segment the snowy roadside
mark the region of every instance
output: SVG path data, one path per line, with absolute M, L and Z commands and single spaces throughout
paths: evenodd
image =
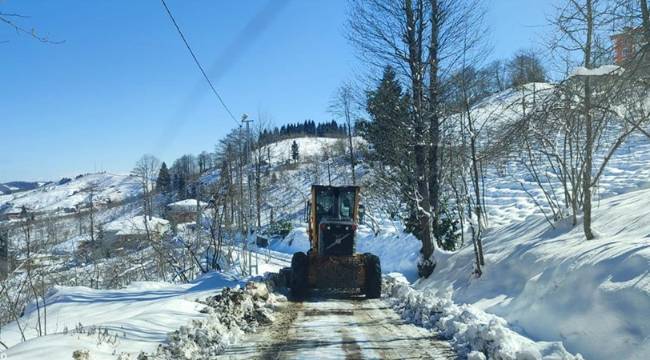
M 122 289 L 100 290 L 79 286 L 68 287 L 58 286 L 51 290 L 47 298 L 47 323 L 43 329 L 48 334 L 40 337 L 37 328 L 39 313 L 33 304 L 28 305 L 18 325 L 15 321 L 1 328 L 0 340 L 10 348 L 0 352 L 0 359 L 4 356 L 9 359 L 69 359 L 76 350 L 80 359 L 137 359 L 140 354 L 150 354 L 146 358 L 159 359 L 184 358 L 177 356 L 167 356 L 176 346 L 178 353 L 189 354 L 185 358 L 205 358 L 194 354 L 193 350 L 215 351 L 234 342 L 242 334 L 255 328 L 282 297 L 274 294 L 258 294 L 251 289 L 238 290 L 246 285 L 247 281 L 267 281 L 264 277 L 242 278 L 235 272 L 210 272 L 187 284 L 146 281 L 134 282 Z M 259 258 L 259 269 L 265 272 L 274 272 L 285 266 L 287 262 L 263 253 Z M 233 310 L 233 316 L 222 317 L 216 309 L 230 306 Z M 226 293 L 239 299 L 224 303 L 218 301 Z M 198 343 L 190 345 L 193 339 Z
M 406 320 L 415 324 L 432 330 L 449 340 L 460 354 L 466 354 L 469 360 L 501 359 L 524 360 L 579 360 L 584 358 L 579 354 L 573 355 L 567 352 L 561 342 L 536 342 L 521 335 L 510 329 L 506 320 L 495 315 L 489 314 L 471 305 L 460 305 L 453 303 L 450 296 L 445 298 L 436 296 L 430 291 L 414 290 L 400 273 L 392 273 L 384 277 L 384 290 L 389 296 L 387 300 L 394 310 Z
M 274 320 L 273 311 L 279 302 L 287 301 L 285 297 L 271 293 L 265 283 L 249 282 L 244 289 L 236 288 L 226 288 L 219 294 L 208 298 L 202 302 L 206 306 L 201 312 L 207 314 L 207 318 L 193 321 L 190 325 L 184 326 L 169 334 L 167 342 L 160 345 L 154 354 L 150 355 L 139 354 L 138 359 L 149 359 L 164 360 L 181 359 L 196 360 L 212 358 L 224 353 L 228 346 L 237 343 L 244 334 L 256 332 L 258 326 L 271 324 Z

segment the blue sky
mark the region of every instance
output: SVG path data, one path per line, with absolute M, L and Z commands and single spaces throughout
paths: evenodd
M 143 153 L 151 153 L 168 162 L 183 154 L 211 150 L 219 138 L 236 125 L 218 104 L 195 66 L 158 0 L 96 0 L 92 1 L 64 0 L 0 0 L 0 12 L 30 15 L 20 23 L 64 44 L 55 45 L 39 43 L 0 24 L 0 182 L 15 180 L 52 180 L 91 171 L 128 172 Z M 235 115 L 249 113 L 253 119 L 262 111 L 277 125 L 307 119 L 322 121 L 331 119 L 327 109 L 332 93 L 343 81 L 353 78 L 362 67 L 344 36 L 346 0 L 244 0 L 240 1 L 166 0 L 215 85 Z M 494 48 L 493 57 L 507 58 L 518 49 L 536 46 L 546 15 L 552 10 L 547 0 L 488 0 L 488 23 L 491 28 L 489 39 Z

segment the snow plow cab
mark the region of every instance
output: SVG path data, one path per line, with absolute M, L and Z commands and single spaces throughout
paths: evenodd
M 307 254 L 300 252 L 293 254 L 289 279 L 289 284 L 292 294 L 300 296 L 305 294 L 309 289 L 326 289 L 335 290 L 354 289 L 359 290 L 365 294 L 367 298 L 379 298 L 381 294 L 381 271 L 379 258 L 372 254 L 355 254 L 355 236 L 360 216 L 360 186 L 331 186 L 313 185 L 307 213 L 310 244 L 310 249 Z

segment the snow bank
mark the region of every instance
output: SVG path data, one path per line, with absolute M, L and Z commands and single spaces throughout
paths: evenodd
M 300 226 L 292 229 L 292 231 L 284 238 L 273 241 L 269 244 L 269 249 L 281 253 L 292 254 L 296 252 L 306 252 L 310 249 L 310 245 L 309 238 L 307 232 L 307 228 L 304 226 Z
M 357 244 L 357 252 L 362 253 L 368 252 L 377 255 L 380 259 L 382 271 L 385 273 L 398 272 L 402 274 L 411 281 L 415 281 L 418 277 L 417 272 L 417 263 L 420 255 L 421 243 L 414 235 L 404 232 L 403 226 L 396 222 L 385 221 L 381 225 L 377 234 L 375 234 L 366 226 L 360 226 L 357 232 L 356 242 Z
M 560 342 L 535 342 L 511 330 L 504 319 L 485 312 L 471 305 L 455 305 L 449 296 L 443 297 L 434 296 L 431 291 L 420 291 L 413 289 L 401 274 L 390 274 L 384 278 L 384 289 L 389 295 L 389 301 L 394 309 L 404 318 L 420 326 L 432 329 L 444 337 L 450 339 L 460 354 L 467 354 L 468 359 L 521 360 L 535 360 L 539 359 L 560 360 L 582 359 L 581 355 L 573 355 L 567 352 Z
M 581 223 L 572 228 L 567 222 L 555 224 L 555 230 L 541 216 L 532 216 L 526 221 L 488 232 L 484 240 L 486 266 L 483 276 L 477 279 L 470 275 L 473 267 L 473 252 L 471 247 L 465 248 L 452 255 L 442 254 L 437 255 L 438 265 L 433 276 L 416 284 L 416 288 L 442 294 L 453 288 L 453 301 L 460 303 L 468 303 L 502 317 L 534 339 L 561 340 L 570 351 L 579 352 L 589 359 L 646 359 L 650 351 L 650 218 L 650 188 L 612 197 L 600 201 L 593 214 L 593 226 L 597 239 L 590 241 L 584 240 Z
M 166 205 L 166 209 L 170 211 L 183 212 L 191 212 L 196 211 L 197 207 L 197 199 L 186 199 L 180 201 L 174 202 Z M 208 203 L 202 201 L 198 201 L 198 205 L 202 210 L 208 206 Z

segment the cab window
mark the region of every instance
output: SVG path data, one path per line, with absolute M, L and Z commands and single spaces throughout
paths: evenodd
M 317 194 L 316 204 L 317 206 L 317 222 L 320 223 L 322 219 L 327 218 L 334 218 L 337 216 L 336 211 L 337 203 L 336 194 L 332 191 L 323 190 Z
M 354 207 L 355 191 L 342 191 L 340 194 L 340 218 L 345 219 L 352 219 L 354 214 Z

